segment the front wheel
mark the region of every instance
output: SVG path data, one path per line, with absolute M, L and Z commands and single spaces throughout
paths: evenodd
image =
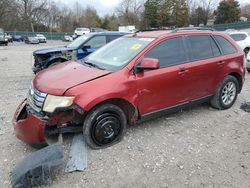
M 87 143 L 91 148 L 95 149 L 99 149 L 108 147 L 114 144 L 120 142 L 125 132 L 127 123 L 127 119 L 126 116 L 121 108 L 115 105 L 111 104 L 104 104 L 94 108 L 94 109 L 89 112 L 85 119 L 83 127 L 83 133 Z
M 216 93 L 211 100 L 210 103 L 214 108 L 220 109 L 222 110 L 230 108 L 235 102 L 237 98 L 237 96 L 239 92 L 239 85 L 238 81 L 235 77 L 228 75 L 221 83 L 216 92 Z

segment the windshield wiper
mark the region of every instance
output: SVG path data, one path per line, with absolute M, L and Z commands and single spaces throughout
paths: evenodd
M 97 68 L 101 70 L 105 70 L 105 69 L 93 63 L 83 60 L 84 63 L 92 67 L 93 67 Z

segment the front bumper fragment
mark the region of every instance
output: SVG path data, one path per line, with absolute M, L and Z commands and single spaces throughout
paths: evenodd
M 27 102 L 25 99 L 18 107 L 14 115 L 13 119 L 13 123 L 15 134 L 19 139 L 29 144 L 43 144 L 46 142 L 45 139 L 45 135 L 44 133 L 46 122 L 37 116 L 32 114 L 27 113 L 26 107 L 27 103 Z

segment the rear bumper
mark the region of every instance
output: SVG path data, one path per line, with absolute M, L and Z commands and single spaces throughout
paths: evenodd
M 46 143 L 45 138 L 45 131 L 44 133 L 46 122 L 38 117 L 32 114 L 28 114 L 26 108 L 26 100 L 24 100 L 18 107 L 14 115 L 13 119 L 13 123 L 15 134 L 19 139 L 29 144 L 42 144 Z

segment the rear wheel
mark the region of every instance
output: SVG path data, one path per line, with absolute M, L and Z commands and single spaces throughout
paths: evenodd
M 115 105 L 111 104 L 103 104 L 103 105 L 95 107 L 94 109 L 89 112 L 85 119 L 83 127 L 83 133 L 87 143 L 91 148 L 95 149 L 99 149 L 108 147 L 120 141 L 122 138 L 124 134 L 126 129 L 127 119 L 122 109 L 119 107 Z
M 221 83 L 217 90 L 215 95 L 213 97 L 210 102 L 212 107 L 223 110 L 230 108 L 235 102 L 236 101 L 239 90 L 239 85 L 238 81 L 235 77 L 228 75 Z
M 247 68 L 247 70 L 250 74 L 250 68 Z

